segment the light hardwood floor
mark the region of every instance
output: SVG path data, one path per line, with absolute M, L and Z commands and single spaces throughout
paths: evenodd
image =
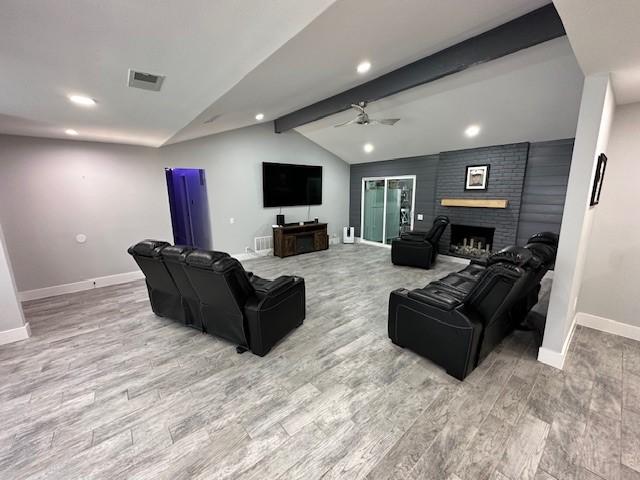
M 264 277 L 298 273 L 307 281 L 307 320 L 264 358 L 234 352 L 234 346 L 151 314 L 143 281 L 27 303 L 24 308 L 34 334 L 30 340 L 0 347 L 0 479 L 105 479 L 291 479 L 433 479 L 437 480 L 520 479 L 550 480 L 581 479 L 640 479 L 640 344 L 578 327 L 564 372 L 537 363 L 530 333 L 518 332 L 506 339 L 464 383 L 456 381 L 425 359 L 391 344 L 386 333 L 388 292 L 397 287 L 418 287 L 462 266 L 442 257 L 431 271 L 391 266 L 388 250 L 362 245 L 339 245 L 326 251 L 283 260 L 271 257 L 244 262 L 247 268 Z

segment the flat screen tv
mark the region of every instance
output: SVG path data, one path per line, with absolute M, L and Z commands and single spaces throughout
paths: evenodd
M 263 207 L 270 207 L 294 206 L 303 205 L 318 205 L 322 203 L 322 166 L 301 165 L 263 162 Z

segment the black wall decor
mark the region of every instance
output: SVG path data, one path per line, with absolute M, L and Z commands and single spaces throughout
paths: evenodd
M 488 180 L 490 168 L 489 163 L 484 165 L 470 165 L 466 167 L 465 182 L 465 190 L 486 190 L 488 187 Z
M 596 206 L 599 202 L 602 186 L 607 163 L 607 158 L 605 154 L 600 154 L 597 160 L 597 164 L 593 182 L 591 198 L 590 202 L 590 206 Z

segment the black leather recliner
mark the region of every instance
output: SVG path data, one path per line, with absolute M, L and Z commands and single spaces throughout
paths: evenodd
M 302 324 L 305 317 L 305 286 L 303 278 L 294 276 L 282 276 L 272 281 L 266 280 L 246 272 L 238 260 L 218 252 L 195 250 L 180 258 L 184 263 L 184 271 L 198 298 L 204 327 L 208 333 L 219 336 L 237 344 L 240 352 L 247 349 L 260 356 L 264 356 L 275 344 L 293 329 Z
M 411 290 L 399 289 L 391 293 L 389 302 L 388 335 L 395 344 L 409 348 L 444 367 L 449 374 L 462 381 L 499 342 L 522 322 L 535 295 L 536 302 L 539 289 L 539 282 L 555 255 L 555 248 L 547 236 L 542 242 L 534 238 L 526 247 L 509 247 L 489 257 L 486 266 L 472 263 L 460 272 L 453 273 L 420 289 Z M 540 244 L 545 244 L 545 258 L 538 257 L 536 250 Z
M 392 263 L 396 265 L 411 266 L 429 269 L 435 261 L 438 251 L 438 244 L 442 235 L 449 223 L 449 218 L 445 216 L 437 216 L 434 220 L 432 228 L 427 232 L 414 231 L 401 234 L 401 237 L 392 241 L 391 255 Z
M 186 323 L 181 294 L 164 262 L 161 254 L 162 250 L 171 244 L 167 242 L 148 239 L 135 244 L 127 250 L 133 257 L 145 276 L 150 301 L 153 312 L 158 316 L 170 318 L 181 323 Z
M 184 261 L 187 255 L 193 251 L 194 247 L 184 246 L 166 246 L 160 252 L 165 264 L 171 275 L 181 296 L 185 319 L 185 324 L 206 332 L 202 318 L 199 299 L 184 270 Z M 220 252 L 220 254 L 228 256 L 228 254 Z
M 554 268 L 559 238 L 558 234 L 550 232 L 541 232 L 533 235 L 529 238 L 525 246 L 525 248 L 532 250 L 537 257 L 541 260 L 548 270 Z

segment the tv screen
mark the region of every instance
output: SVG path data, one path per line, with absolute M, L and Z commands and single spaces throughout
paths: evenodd
M 316 166 L 300 165 L 263 162 L 263 207 L 275 207 L 305 205 L 318 205 L 322 203 L 322 166 Z

